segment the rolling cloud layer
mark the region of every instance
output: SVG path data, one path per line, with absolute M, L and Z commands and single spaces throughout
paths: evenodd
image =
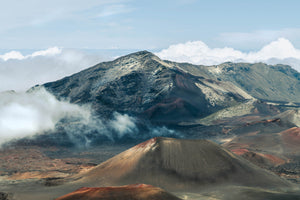
M 300 50 L 295 48 L 292 43 L 288 40 L 284 38 L 279 38 L 279 39 L 268 44 L 258 51 L 252 52 L 244 52 L 227 47 L 223 48 L 211 48 L 201 41 L 195 41 L 172 45 L 168 47 L 168 48 L 156 53 L 156 55 L 163 59 L 175 61 L 180 62 L 186 62 L 194 64 L 209 65 L 215 65 L 220 64 L 224 62 L 247 62 L 251 63 L 260 62 L 265 62 L 269 64 L 288 64 L 300 72 Z

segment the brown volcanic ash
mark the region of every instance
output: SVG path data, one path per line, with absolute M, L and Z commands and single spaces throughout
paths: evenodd
M 275 131 L 267 134 L 265 130 L 263 131 L 249 132 L 238 136 L 229 142 L 222 145 L 224 146 L 232 151 L 238 155 L 244 155 L 245 151 L 258 152 L 262 152 L 266 158 L 274 161 L 278 164 L 275 158 L 267 155 L 269 154 L 275 156 L 277 155 L 283 158 L 288 157 L 291 153 L 296 155 L 300 155 L 299 153 L 300 147 L 300 127 L 292 127 L 279 132 Z
M 247 149 L 239 148 L 234 149 L 230 150 L 237 155 L 241 156 L 246 159 L 255 164 L 263 168 L 265 167 L 269 167 L 276 166 L 286 163 L 286 160 L 283 159 L 274 155 L 269 154 L 265 154 L 256 152 L 250 151 Z
M 225 149 L 214 143 L 206 140 L 189 140 L 166 138 L 154 138 L 138 145 L 116 156 L 88 171 L 80 174 L 73 177 L 77 183 L 87 186 L 103 186 L 120 185 L 138 183 L 145 183 L 161 187 L 170 191 L 178 190 L 191 191 L 205 186 L 221 184 L 233 184 L 251 186 L 271 187 L 282 186 L 289 186 L 289 183 L 273 174 L 259 168 L 242 158 L 233 154 Z
M 150 185 L 140 184 L 135 184 L 133 185 L 128 185 L 116 187 L 100 187 L 92 188 L 84 187 L 77 190 L 61 197 L 55 200 L 76 200 L 80 199 L 89 200 L 129 200 L 127 199 L 134 200 L 179 200 L 181 199 L 157 187 L 154 187 Z

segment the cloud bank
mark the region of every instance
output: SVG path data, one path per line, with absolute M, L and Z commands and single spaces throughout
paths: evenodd
M 41 84 L 47 82 L 56 80 L 72 74 L 96 64 L 102 61 L 106 60 L 110 60 L 110 58 L 87 53 L 82 51 L 69 49 L 64 49 L 56 47 L 54 47 L 44 50 L 36 51 L 31 54 L 27 55 L 23 55 L 22 53 L 17 51 L 13 51 L 0 55 L 0 78 L 1 82 L 0 87 L 0 91 L 11 90 L 24 91 L 37 84 Z
M 121 114 L 114 111 L 112 119 L 104 119 L 98 115 L 94 115 L 90 106 L 73 104 L 67 101 L 59 101 L 52 94 L 48 92 L 42 87 L 36 87 L 26 92 L 18 92 L 9 91 L 0 93 L 0 146 L 7 142 L 24 138 L 30 138 L 34 140 L 40 137 L 46 138 L 47 142 L 61 144 L 70 144 L 79 147 L 88 147 L 92 144 L 107 142 L 113 142 L 122 140 L 123 138 L 146 139 L 157 136 L 180 136 L 177 132 L 170 130 L 165 127 L 156 127 L 149 124 L 145 125 L 141 128 L 136 118 L 127 114 Z
M 45 50 L 37 51 L 31 54 L 27 55 L 24 56 L 23 54 L 17 51 L 11 51 L 7 53 L 3 54 L 5 55 L 0 55 L 0 59 L 4 60 L 2 61 L 15 60 L 22 60 L 30 58 L 32 58 L 40 56 L 54 56 L 61 53 L 62 51 L 63 50 L 57 47 L 53 47 Z
M 63 129 L 71 143 L 78 145 L 88 146 L 92 141 L 93 137 L 104 136 L 114 142 L 114 137 L 113 133 L 117 134 L 117 138 L 121 138 L 126 135 L 136 134 L 138 130 L 135 123 L 136 119 L 126 114 L 114 113 L 113 118 L 105 122 L 99 117 L 95 117 L 88 105 L 80 106 L 76 104 L 72 104 L 67 101 L 59 101 L 50 93 L 46 91 L 43 87 L 37 87 L 25 93 L 24 92 L 18 93 L 11 91 L 0 93 L 0 145 L 13 139 L 17 139 L 39 135 L 47 133 L 52 135 L 56 130 L 57 126 Z M 94 132 L 94 136 L 90 134 Z
M 38 88 L 27 93 L 23 93 L 7 92 L 0 93 L 0 144 L 15 138 L 20 138 L 28 136 L 31 136 L 35 134 L 54 129 L 57 122 L 63 118 L 72 117 L 76 116 L 78 119 L 78 117 L 83 121 L 88 121 L 91 116 L 89 112 L 84 108 L 77 105 L 62 101 L 58 101 L 53 95 L 48 92 L 43 88 Z
M 254 52 L 244 52 L 227 47 L 223 48 L 211 48 L 207 46 L 204 42 L 200 41 L 196 41 L 188 42 L 181 44 L 172 45 L 167 48 L 155 54 L 161 58 L 178 62 L 188 62 L 193 64 L 214 65 L 219 64 L 225 62 L 247 62 L 251 63 L 260 62 L 264 62 L 272 64 L 288 64 L 295 68 L 296 70 L 300 71 L 300 50 L 295 48 L 292 43 L 288 40 L 284 38 L 280 38 L 268 44 L 258 51 Z
M 294 42 L 294 44 L 299 45 L 298 39 L 300 34 L 300 29 L 298 28 L 284 28 L 286 29 L 274 30 L 258 30 L 250 32 L 229 32 L 221 33 L 215 40 L 219 43 L 225 44 L 225 45 L 237 48 L 252 49 L 263 46 L 266 44 L 276 40 L 279 38 L 285 38 L 289 40 Z

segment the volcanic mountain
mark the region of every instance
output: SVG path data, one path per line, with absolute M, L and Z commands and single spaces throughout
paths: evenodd
M 206 74 L 196 76 L 169 62 L 165 62 L 150 52 L 142 51 L 122 57 L 110 62 L 104 62 L 73 75 L 54 82 L 43 84 L 45 88 L 59 98 L 68 98 L 72 103 L 85 104 L 91 104 L 94 111 L 98 114 L 109 117 L 113 111 L 135 115 L 141 115 L 154 121 L 165 122 L 179 122 L 183 119 L 187 120 L 202 117 L 221 109 L 252 99 L 253 97 L 232 83 L 227 81 L 219 81 L 216 79 L 207 78 Z
M 245 102 L 250 99 L 258 99 L 272 101 L 299 102 L 300 96 L 300 74 L 289 66 L 281 65 L 272 66 L 261 63 L 254 64 L 240 63 L 225 63 L 220 65 L 210 66 L 193 65 L 185 63 L 178 63 L 162 60 L 150 52 L 142 51 L 121 57 L 113 61 L 100 63 L 92 67 L 73 75 L 54 82 L 47 83 L 43 85 L 47 90 L 54 94 L 57 98 L 61 99 L 68 98 L 72 103 L 85 104 L 91 104 L 96 113 L 109 117 L 113 111 L 124 113 L 129 113 L 135 115 L 141 115 L 154 121 L 165 122 L 178 122 L 186 120 L 204 117 L 219 110 Z
M 194 65 L 186 63 L 179 63 L 163 60 L 148 51 L 141 51 L 121 57 L 109 62 L 103 62 L 87 69 L 57 81 L 46 83 L 41 86 L 61 100 L 68 100 L 72 103 L 89 106 L 93 113 L 93 117 L 106 121 L 111 120 L 116 112 L 134 117 L 137 129 L 139 141 L 156 136 L 178 137 L 169 133 L 152 135 L 150 126 L 165 126 L 181 133 L 190 138 L 210 138 L 215 135 L 224 135 L 227 131 L 223 131 L 225 125 L 227 130 L 234 126 L 240 126 L 254 119 L 258 120 L 278 114 L 291 108 L 298 107 L 300 96 L 300 74 L 289 66 L 281 65 L 268 65 L 261 63 L 254 64 L 240 63 L 225 63 L 218 65 L 210 66 Z M 111 139 L 104 134 L 97 134 L 97 130 L 88 131 L 82 130 L 87 126 L 70 122 L 81 132 L 88 132 L 82 138 L 87 138 L 94 145 Z M 65 127 L 70 121 L 62 119 L 55 131 L 57 139 L 53 143 L 60 140 L 62 144 L 69 144 L 64 137 Z M 54 137 L 46 134 L 39 138 L 40 143 L 44 143 Z M 111 136 L 116 142 L 133 141 L 127 134 L 128 138 L 120 138 Z
M 159 188 L 150 185 L 140 184 L 133 184 L 135 185 L 130 185 L 115 187 L 110 187 L 88 188 L 84 187 L 56 199 L 57 200 L 76 200 L 80 199 L 89 200 L 117 200 L 115 199 L 122 200 L 177 200 L 181 199 Z
M 206 140 L 189 140 L 166 138 L 154 138 L 131 148 L 84 173 L 81 173 L 73 177 L 74 183 L 87 186 L 114 186 L 137 183 L 143 183 L 161 187 L 170 191 L 192 191 L 207 186 L 225 184 L 268 187 L 282 187 L 289 186 L 289 183 L 283 179 L 254 165 L 240 157 L 236 156 L 225 149 L 214 143 Z

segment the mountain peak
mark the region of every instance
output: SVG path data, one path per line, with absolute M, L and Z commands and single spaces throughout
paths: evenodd
M 116 60 L 121 60 L 131 58 L 139 59 L 146 58 L 156 57 L 158 58 L 157 56 L 150 52 L 146 50 L 141 51 L 136 52 L 123 56 L 120 57 Z
M 141 50 L 143 51 L 140 51 L 132 53 L 132 54 L 139 55 L 154 55 L 154 54 L 146 50 Z M 129 53 L 129 55 L 130 55 L 130 54 Z

